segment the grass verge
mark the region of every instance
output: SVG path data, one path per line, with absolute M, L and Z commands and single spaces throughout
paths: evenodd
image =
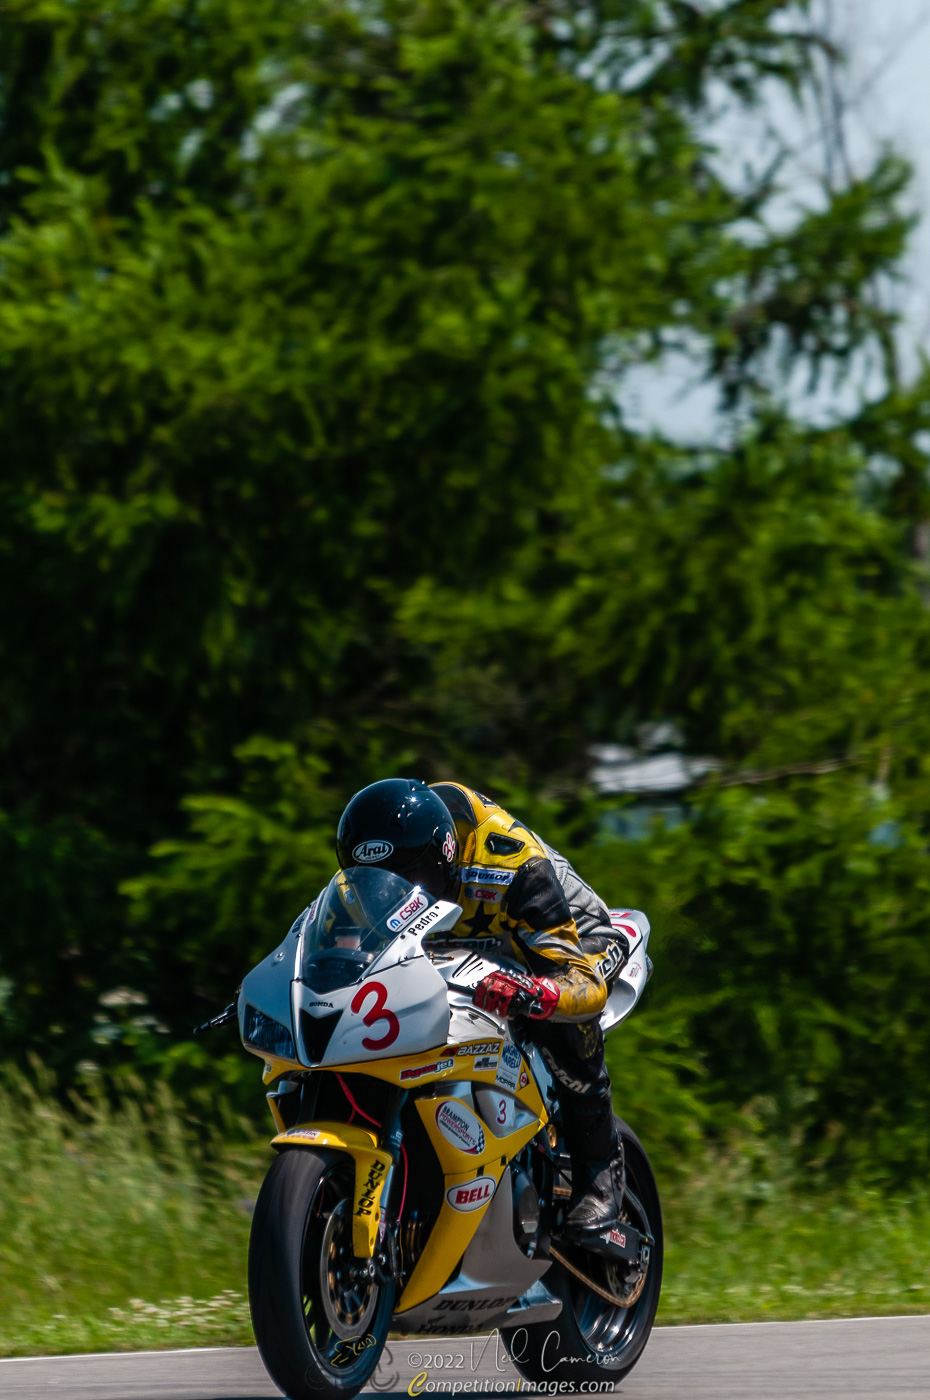
M 0 1094 L 0 1356 L 252 1343 L 244 1277 L 250 1213 L 270 1153 L 266 1147 L 243 1148 L 241 1133 L 231 1131 L 222 1151 L 215 1141 L 195 1147 L 191 1126 L 164 1092 L 113 1108 L 100 1099 L 82 1099 L 67 1113 L 46 1090 L 9 1085 Z M 930 1312 L 930 1193 L 888 1199 L 875 1188 L 858 1195 L 804 1191 L 778 1170 L 773 1156 L 715 1164 L 664 1190 L 667 1245 L 666 1272 L 659 1321 L 668 1324 Z

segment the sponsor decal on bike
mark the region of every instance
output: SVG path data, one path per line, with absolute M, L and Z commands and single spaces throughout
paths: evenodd
M 427 1075 L 443 1073 L 454 1066 L 454 1059 L 448 1058 L 420 1067 L 412 1067 L 401 1071 L 400 1077 L 402 1081 L 419 1079 Z
M 331 1001 L 323 1000 L 314 1000 L 304 1003 L 305 1008 L 314 1007 L 323 1007 L 332 1009 L 334 1005 Z
M 489 1054 L 499 1052 L 502 1044 L 501 1040 L 487 1040 L 479 1042 L 473 1042 L 459 1046 L 456 1053 L 459 1056 Z
M 479 1209 L 487 1203 L 493 1195 L 496 1187 L 496 1181 L 488 1176 L 482 1176 L 473 1181 L 450 1187 L 446 1192 L 446 1200 L 453 1209 L 459 1212 L 469 1212 Z
M 529 1081 L 528 1075 L 525 1069 L 522 1069 L 519 1078 L 519 1087 L 522 1089 L 528 1085 Z
M 390 841 L 382 840 L 366 840 L 357 845 L 352 852 L 353 860 L 360 864 L 377 862 L 383 860 L 392 854 L 394 849 L 393 845 Z
M 513 1294 L 500 1298 L 478 1300 L 445 1298 L 437 1302 L 436 1311 L 479 1311 L 498 1310 L 508 1307 L 513 1300 Z
M 634 963 L 626 969 L 626 976 L 631 980 L 636 980 L 640 975 L 642 971 L 641 963 Z
M 430 908 L 412 923 L 407 926 L 406 932 L 410 934 L 418 934 L 430 928 L 441 917 L 440 912 L 435 905 Z
M 498 1068 L 499 1054 L 476 1056 L 474 1063 L 474 1071 L 480 1072 Z
M 516 1091 L 518 1084 L 520 1071 L 522 1064 L 522 1058 L 519 1050 L 514 1044 L 505 1044 L 502 1049 L 500 1064 L 495 1079 L 495 1083 L 512 1092 Z
M 330 1358 L 330 1364 L 336 1367 L 347 1366 L 366 1350 L 377 1345 L 377 1338 L 370 1333 L 360 1338 L 349 1338 L 338 1341 L 333 1354 Z
M 509 885 L 515 877 L 516 871 L 489 867 L 474 866 L 463 869 L 461 877 L 463 885 Z
M 446 1100 L 436 1109 L 435 1120 L 438 1128 L 443 1137 L 452 1145 L 462 1151 L 472 1155 L 480 1155 L 485 1149 L 485 1135 L 481 1124 L 466 1107 Z
M 503 888 L 489 888 L 477 886 L 469 891 L 470 897 L 479 902 L 486 903 L 496 903 L 501 901 L 503 894 Z
M 413 917 L 430 906 L 430 899 L 420 890 L 411 900 L 387 920 L 387 928 L 393 932 L 399 932 Z
M 442 851 L 447 861 L 451 862 L 454 858 L 456 850 L 456 843 L 451 833 L 447 832 L 442 845 Z
M 368 1176 L 361 1193 L 356 1204 L 356 1209 L 354 1213 L 356 1217 L 366 1217 L 371 1215 L 383 1184 L 386 1173 L 386 1165 L 376 1158 L 369 1169 Z
M 611 1243 L 616 1245 L 621 1248 L 626 1248 L 626 1235 L 612 1228 L 609 1234 L 609 1239 Z
M 285 1132 L 284 1136 L 288 1138 L 298 1138 L 302 1140 L 314 1140 L 320 1136 L 319 1131 L 305 1128 L 293 1128 Z

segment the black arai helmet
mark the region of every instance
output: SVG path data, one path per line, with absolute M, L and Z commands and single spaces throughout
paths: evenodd
M 414 885 L 421 885 L 436 899 L 447 897 L 456 885 L 455 863 L 457 840 L 453 821 L 447 806 L 426 783 L 420 780 L 396 778 L 377 781 L 354 795 L 342 815 L 337 831 L 336 848 L 340 866 L 344 869 L 353 866 L 376 865 L 400 875 Z

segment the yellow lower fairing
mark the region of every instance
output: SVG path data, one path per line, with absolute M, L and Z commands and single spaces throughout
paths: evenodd
M 409 1310 L 438 1293 L 447 1281 L 455 1265 L 460 1261 L 483 1219 L 491 1198 L 479 1209 L 466 1213 L 455 1210 L 444 1200 L 439 1217 L 397 1306 L 397 1313 Z M 496 1187 L 506 1166 L 504 1160 L 499 1157 L 494 1164 L 483 1169 L 482 1177 L 493 1177 Z M 445 1189 L 460 1183 L 466 1184 L 476 1178 L 473 1172 L 457 1177 L 445 1176 Z
M 379 1148 L 377 1137 L 373 1132 L 351 1125 L 335 1122 L 321 1121 L 302 1124 L 278 1134 L 271 1142 L 274 1147 L 294 1147 L 329 1148 L 343 1151 L 353 1159 L 355 1174 L 355 1197 L 353 1211 L 353 1251 L 357 1258 L 372 1258 L 378 1242 L 381 1199 L 391 1166 L 391 1156 Z
M 396 1311 L 402 1312 L 412 1308 L 439 1292 L 462 1257 L 483 1219 L 491 1197 L 475 1209 L 455 1209 L 449 1202 L 449 1194 L 453 1187 L 473 1181 L 493 1179 L 496 1188 L 507 1164 L 538 1132 L 543 1120 L 538 1116 L 505 1136 L 497 1137 L 485 1132 L 483 1148 L 479 1151 L 462 1150 L 444 1136 L 438 1124 L 438 1112 L 444 1105 L 457 1106 L 471 1119 L 475 1116 L 462 1099 L 440 1094 L 434 1097 L 417 1099 L 416 1108 L 441 1166 L 444 1178 L 444 1199 L 440 1214 L 400 1300 Z

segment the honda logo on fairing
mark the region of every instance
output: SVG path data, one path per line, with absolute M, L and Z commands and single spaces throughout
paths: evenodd
M 382 840 L 367 840 L 356 846 L 352 852 L 353 859 L 359 863 L 372 863 L 380 861 L 391 855 L 394 849 L 392 842 Z

